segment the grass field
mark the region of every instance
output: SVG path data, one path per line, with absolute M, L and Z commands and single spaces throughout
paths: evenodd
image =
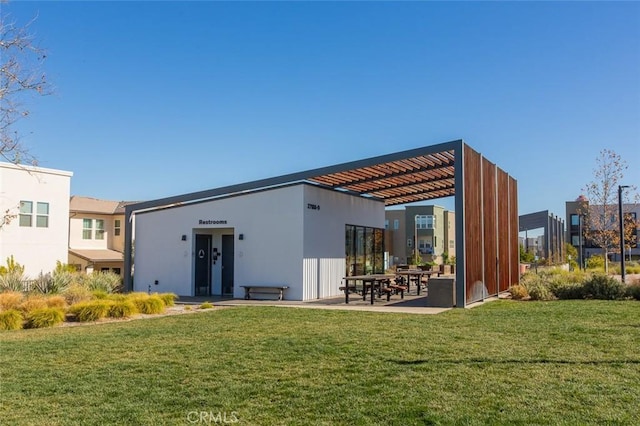
M 0 423 L 10 425 L 125 424 L 220 424 L 224 421 L 250 425 L 290 424 L 397 425 L 447 424 L 640 424 L 640 303 L 633 301 L 618 302 L 600 301 L 529 302 L 497 301 L 470 310 L 456 309 L 436 316 L 287 308 L 251 307 L 220 309 L 202 313 L 90 326 L 4 332 L 0 334 Z

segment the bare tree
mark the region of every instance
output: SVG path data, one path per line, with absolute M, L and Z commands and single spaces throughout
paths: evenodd
M 6 2 L 0 0 L 0 158 L 17 164 L 22 163 L 35 164 L 35 159 L 28 151 L 22 142 L 20 136 L 14 126 L 17 121 L 29 115 L 29 111 L 24 104 L 28 97 L 35 94 L 44 95 L 50 93 L 50 88 L 45 75 L 41 70 L 46 56 L 43 50 L 36 46 L 30 27 L 34 20 L 23 26 L 19 26 L 6 11 Z
M 608 273 L 608 254 L 613 253 L 619 253 L 620 239 L 618 197 L 618 186 L 624 184 L 624 171 L 629 167 L 620 155 L 611 150 L 604 148 L 596 159 L 597 166 L 594 170 L 594 180 L 588 184 L 583 190 L 588 199 L 588 204 L 584 203 L 579 212 L 585 216 L 585 237 L 595 245 L 603 249 L 605 260 L 605 272 Z M 632 203 L 624 203 L 623 217 L 625 222 L 625 230 L 624 237 L 625 241 L 634 241 L 636 237 L 637 221 L 630 213 Z M 633 199 L 633 205 L 638 203 L 638 194 L 632 194 L 636 190 L 635 186 L 630 186 L 623 191 L 624 199 Z
M 22 142 L 19 134 L 14 125 L 19 119 L 29 116 L 29 110 L 23 105 L 30 95 L 45 95 L 50 93 L 50 87 L 41 69 L 46 56 L 43 50 L 35 45 L 34 37 L 30 31 L 30 27 L 34 20 L 32 20 L 24 26 L 20 26 L 14 21 L 6 10 L 6 1 L 0 0 L 0 160 L 5 160 L 17 164 L 26 163 L 35 165 L 36 161 Z M 17 217 L 17 206 L 0 212 L 0 230 Z

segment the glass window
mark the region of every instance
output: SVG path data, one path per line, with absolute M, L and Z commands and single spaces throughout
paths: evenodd
M 115 220 L 114 221 L 114 236 L 120 236 L 121 228 L 121 220 L 117 219 Z
M 29 201 L 20 201 L 19 226 L 24 227 L 31 227 L 32 225 L 33 202 Z
M 454 244 L 455 244 L 454 240 L 449 240 L 449 246 L 450 250 L 452 248 L 454 248 Z
M 88 240 L 92 239 L 93 220 L 91 219 L 83 219 L 83 239 Z
M 580 245 L 580 240 L 579 235 L 572 235 L 571 238 L 572 239 L 571 244 L 575 247 L 579 247 Z
M 415 219 L 416 221 L 416 228 L 419 229 L 435 229 L 436 220 L 435 216 L 431 215 L 417 215 Z
M 367 228 L 359 226 L 350 225 L 346 225 L 345 232 L 345 249 L 346 271 L 347 276 L 359 275 L 373 273 L 382 273 L 384 266 L 384 230 L 376 228 Z
M 399 219 L 396 219 L 394 220 L 393 229 L 397 230 L 398 228 L 399 230 Z
M 389 229 L 389 220 L 386 219 L 385 222 L 385 229 Z
M 579 226 L 579 215 L 575 214 L 572 214 L 570 218 L 571 222 L 571 226 Z
M 98 240 L 104 240 L 104 236 L 105 232 L 104 227 L 104 220 L 102 219 L 96 219 L 95 222 L 95 229 L 96 227 L 95 234 L 95 239 Z
M 49 203 L 42 202 L 38 202 L 36 209 L 37 214 L 36 219 L 36 227 L 46 228 L 48 227 L 49 211 Z

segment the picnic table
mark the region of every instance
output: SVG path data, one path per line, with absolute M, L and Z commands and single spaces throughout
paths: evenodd
M 397 270 L 395 275 L 401 279 L 396 281 L 404 282 L 406 277 L 407 290 L 409 293 L 410 289 L 411 282 L 415 283 L 417 287 L 417 294 L 420 295 L 422 279 L 423 277 L 427 277 L 427 281 L 433 275 L 440 276 L 440 271 L 433 270 L 411 269 L 404 270 Z
M 367 290 L 370 290 L 371 298 L 371 303 L 373 306 L 376 289 L 380 296 L 382 292 L 382 284 L 389 284 L 391 280 L 395 278 L 395 275 L 391 274 L 371 274 L 367 275 L 359 275 L 343 277 L 344 285 L 341 289 L 343 289 L 345 293 L 345 303 L 349 304 L 349 294 L 352 290 L 356 291 L 356 282 L 361 281 L 363 286 L 362 291 L 364 301 L 366 299 Z

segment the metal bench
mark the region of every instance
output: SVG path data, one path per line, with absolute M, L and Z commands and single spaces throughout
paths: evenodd
M 284 290 L 288 289 L 290 286 L 282 285 L 243 285 L 239 286 L 245 289 L 245 293 L 244 299 L 251 299 L 251 294 L 261 294 L 278 295 L 278 300 L 283 300 L 283 296 Z

